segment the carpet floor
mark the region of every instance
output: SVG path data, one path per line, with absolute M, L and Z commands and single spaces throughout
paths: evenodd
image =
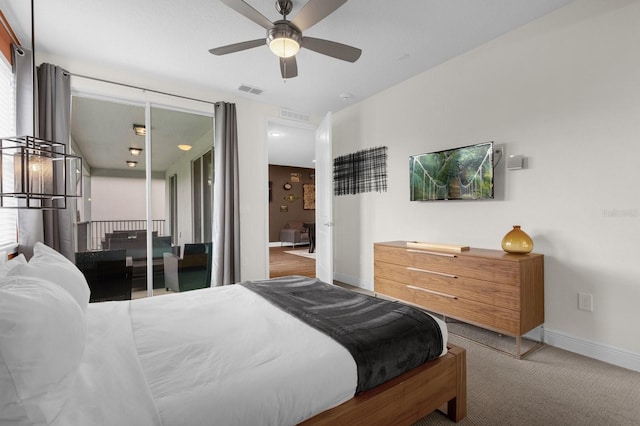
M 457 424 L 464 425 L 610 425 L 623 426 L 640 424 L 640 373 L 628 370 L 550 346 L 545 346 L 527 355 L 525 359 L 519 360 L 452 333 L 449 342 L 467 349 L 467 417 Z M 435 412 L 417 422 L 412 426 L 450 425 L 455 424 L 439 412 Z

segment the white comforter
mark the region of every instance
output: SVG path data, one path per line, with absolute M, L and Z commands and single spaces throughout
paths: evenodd
M 222 425 L 293 425 L 350 399 L 354 394 L 357 383 L 357 366 L 348 351 L 330 338 L 269 304 L 259 296 L 240 286 L 227 286 L 130 301 L 91 304 L 87 311 L 88 333 L 86 349 L 73 392 L 55 425 Z M 439 322 L 445 334 L 444 324 Z

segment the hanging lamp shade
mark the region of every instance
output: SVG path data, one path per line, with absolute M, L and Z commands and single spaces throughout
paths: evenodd
M 0 138 L 0 208 L 65 209 L 68 197 L 82 197 L 82 181 L 81 177 L 82 163 L 81 157 L 67 154 L 65 144 L 36 138 L 30 136 Z M 57 183 L 64 182 L 63 186 Z

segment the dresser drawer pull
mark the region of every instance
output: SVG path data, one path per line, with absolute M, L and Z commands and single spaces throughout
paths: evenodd
M 425 289 L 423 288 L 410 285 L 407 285 L 408 288 L 415 290 L 417 290 L 436 295 L 441 296 L 452 299 L 457 299 L 457 297 L 452 295 L 436 291 Z
M 426 254 L 439 256 L 446 257 L 456 258 L 457 256 L 458 255 L 447 253 L 437 252 L 421 250 L 413 249 L 407 249 L 407 252 L 413 253 Z
M 407 267 L 407 270 L 418 272 L 442 276 L 450 278 L 459 278 L 455 275 L 440 272 L 422 269 L 411 267 Z

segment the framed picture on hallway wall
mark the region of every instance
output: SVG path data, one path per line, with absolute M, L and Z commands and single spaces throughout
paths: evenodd
M 315 210 L 315 184 L 303 184 L 303 210 Z

